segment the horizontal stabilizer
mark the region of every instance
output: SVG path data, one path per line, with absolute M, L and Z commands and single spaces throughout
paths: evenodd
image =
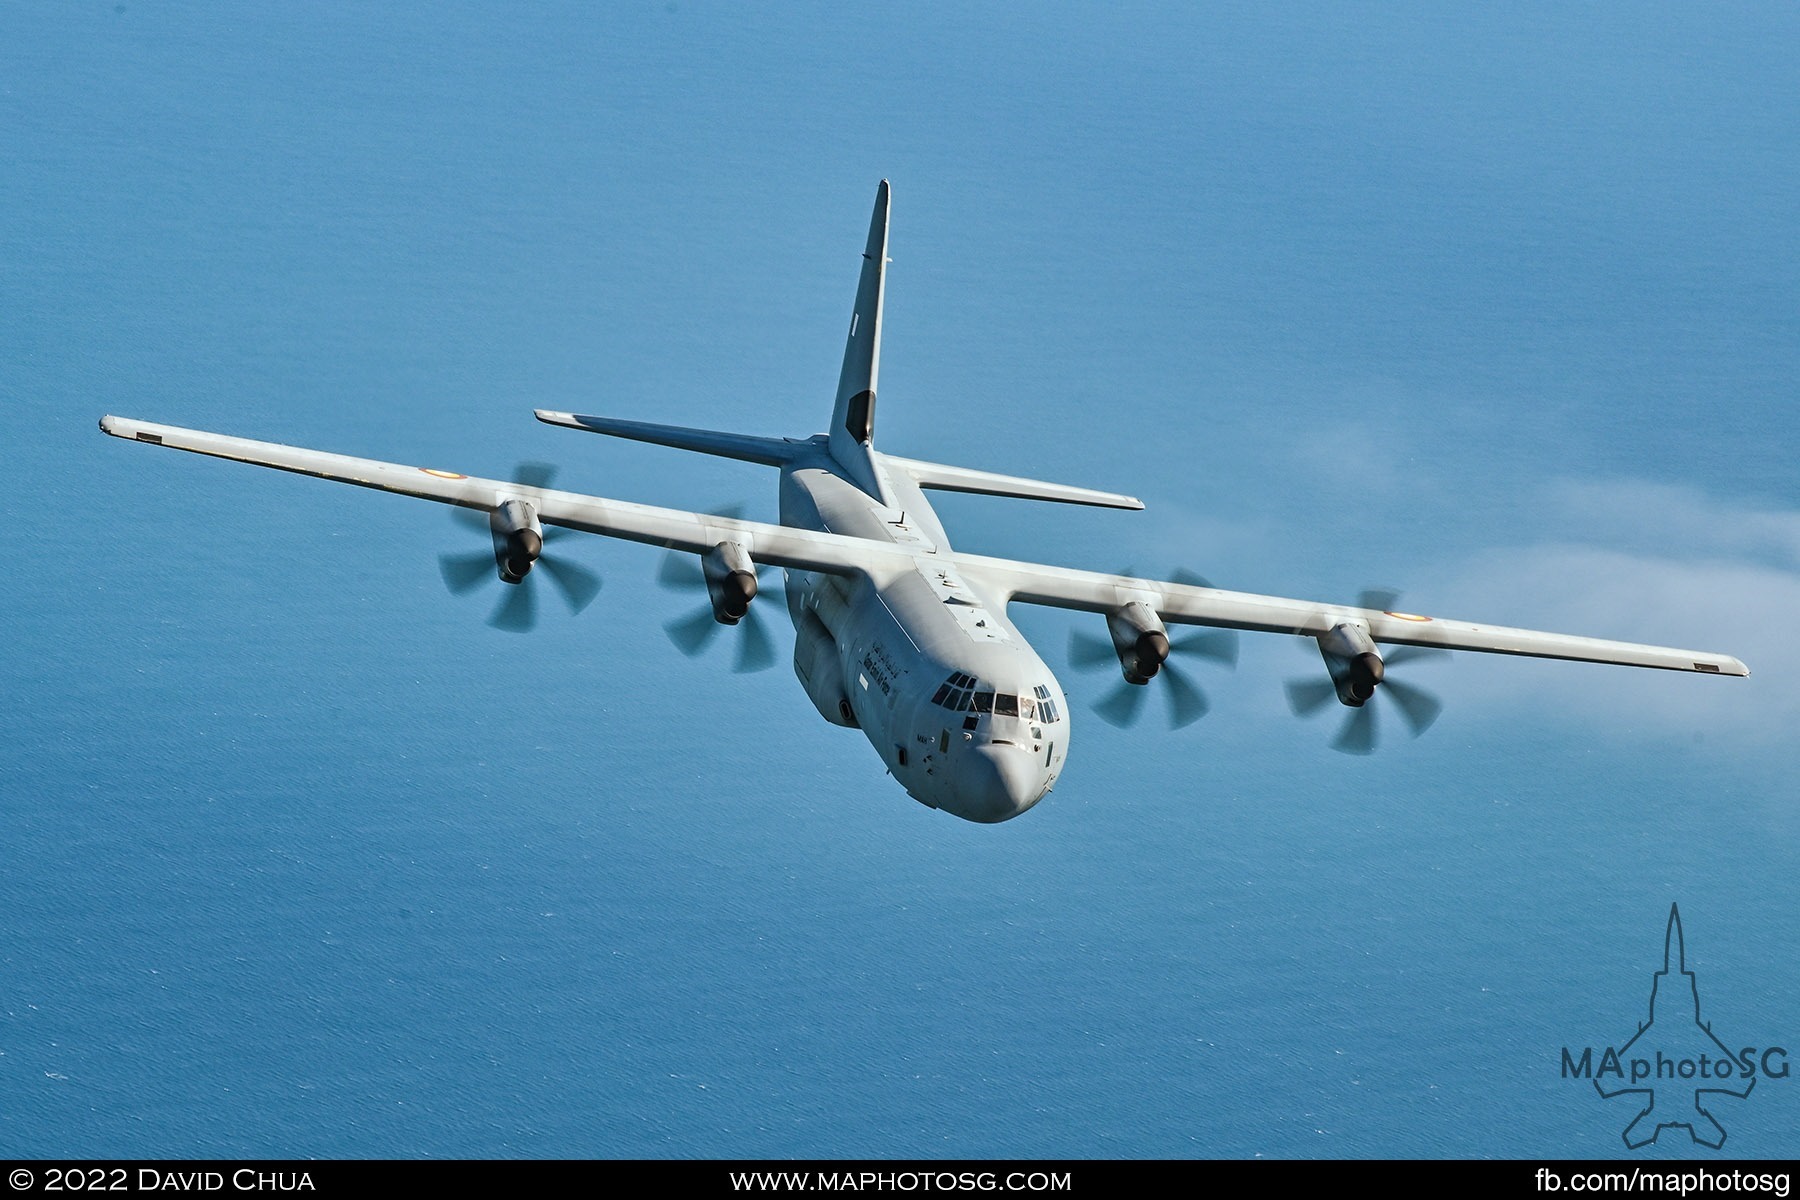
M 1141 501 L 1128 495 L 940 464 L 883 455 L 884 464 L 909 474 L 921 488 L 1136 510 L 1145 508 Z
M 785 439 L 760 437 L 699 429 L 536 409 L 536 418 L 543 422 L 601 434 L 767 465 L 781 466 L 791 460 L 811 443 Z

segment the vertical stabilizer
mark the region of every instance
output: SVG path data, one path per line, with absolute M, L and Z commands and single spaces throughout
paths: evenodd
M 845 349 L 829 436 L 829 446 L 832 456 L 858 486 L 886 504 L 890 500 L 871 456 L 878 379 L 890 205 L 890 185 L 884 178 L 879 185 L 864 252 L 858 289 Z

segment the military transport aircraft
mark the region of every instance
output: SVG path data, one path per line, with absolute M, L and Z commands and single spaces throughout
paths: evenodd
M 743 625 L 744 653 L 767 655 L 766 636 L 754 627 L 759 567 L 783 568 L 788 612 L 795 630 L 794 670 L 824 720 L 862 731 L 895 778 L 920 802 L 975 822 L 1004 822 L 1048 794 L 1068 759 L 1073 717 L 1056 677 L 1009 619 L 1008 604 L 1019 602 L 1083 610 L 1103 617 L 1111 640 L 1075 644 L 1075 658 L 1115 660 L 1125 679 L 1120 695 L 1102 705 L 1102 714 L 1123 721 L 1154 677 L 1163 674 L 1178 725 L 1204 712 L 1205 698 L 1166 661 L 1175 649 L 1235 662 L 1235 630 L 1313 638 L 1324 663 L 1319 677 L 1288 687 L 1296 712 L 1316 711 L 1334 698 L 1354 710 L 1336 745 L 1363 753 L 1374 745 L 1372 699 L 1383 689 L 1416 733 L 1432 722 L 1439 706 L 1428 694 L 1387 678 L 1387 668 L 1409 655 L 1455 649 L 1742 676 L 1749 671 L 1736 657 L 1484 625 L 1396 611 L 1392 593 L 1365 593 L 1356 607 L 1216 590 L 1194 575 L 1166 581 L 956 553 L 923 493 L 933 489 L 1130 509 L 1144 507 L 1130 496 L 887 455 L 873 448 L 890 209 L 889 183 L 877 192 L 829 430 L 806 438 L 771 438 L 540 410 L 544 423 L 777 467 L 780 474 L 780 525 L 555 491 L 542 467 L 508 481 L 345 456 L 117 417 L 99 421 L 109 435 L 461 506 L 491 533 L 492 555 L 482 550 L 478 568 L 517 588 L 539 562 L 546 536 L 571 529 L 665 547 L 702 578 L 710 603 L 700 626 L 677 621 L 670 630 L 691 645 L 721 625 Z M 578 609 L 598 590 L 590 573 L 548 557 L 540 563 Z M 443 573 L 454 588 L 471 585 L 467 563 L 446 558 Z M 495 617 L 509 627 L 531 601 L 523 588 Z M 1185 640 L 1170 637 L 1170 624 L 1212 627 Z

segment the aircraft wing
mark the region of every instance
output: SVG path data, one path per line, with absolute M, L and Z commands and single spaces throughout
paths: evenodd
M 1219 590 L 1212 588 L 959 554 L 958 567 L 975 582 L 984 583 L 999 599 L 1104 613 L 1136 600 L 1149 605 L 1165 622 L 1319 637 L 1346 620 L 1363 623 L 1374 642 L 1614 664 L 1746 677 L 1749 669 L 1734 656 L 1473 623 L 1464 621 Z
M 510 497 L 530 502 L 543 523 L 702 555 L 721 541 L 737 541 L 758 563 L 842 575 L 868 575 L 879 580 L 913 569 L 913 555 L 896 547 L 845 536 L 681 510 L 667 509 L 471 476 L 450 471 L 384 462 L 110 416 L 101 418 L 100 429 L 113 436 L 488 512 Z

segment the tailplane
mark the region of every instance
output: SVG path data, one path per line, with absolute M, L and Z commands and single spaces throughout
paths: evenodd
M 892 502 L 872 449 L 889 222 L 890 184 L 884 179 L 879 185 L 865 248 L 857 294 L 842 365 L 831 425 L 824 441 L 833 460 L 852 483 L 885 505 Z M 820 439 L 778 439 L 538 409 L 538 420 L 575 429 L 769 465 L 786 465 L 802 452 L 814 451 Z
M 536 410 L 535 415 L 542 422 L 601 434 L 767 465 L 783 466 L 811 442 L 772 438 L 547 410 Z
M 806 439 L 771 438 L 539 409 L 537 419 L 551 424 L 766 465 L 784 466 L 802 455 L 815 454 L 822 441 L 843 477 L 880 503 L 895 507 L 885 470 L 898 470 L 924 488 L 1119 508 L 1142 508 L 1141 502 L 1127 495 L 879 454 L 872 448 L 879 371 L 891 194 L 889 182 L 882 179 L 877 191 L 829 429 L 825 436 Z

